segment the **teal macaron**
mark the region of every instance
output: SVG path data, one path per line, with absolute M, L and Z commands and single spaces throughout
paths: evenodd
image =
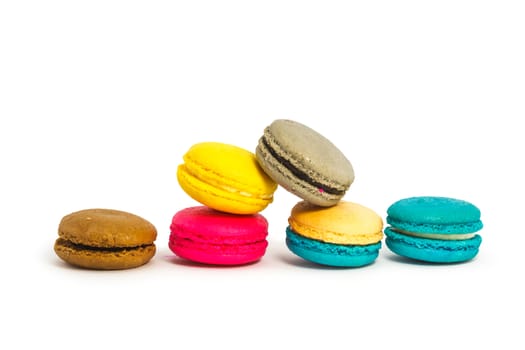
M 401 256 L 421 261 L 440 263 L 453 263 L 471 260 L 478 254 L 482 239 L 478 233 L 483 227 L 480 209 L 473 204 L 463 200 L 448 197 L 420 196 L 402 199 L 394 203 L 388 208 L 386 221 L 390 226 L 386 227 L 384 231 L 386 238 L 385 243 L 391 251 Z

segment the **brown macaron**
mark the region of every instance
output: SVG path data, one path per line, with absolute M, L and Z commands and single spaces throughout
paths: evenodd
M 58 232 L 59 237 L 54 244 L 54 251 L 61 259 L 73 265 L 89 269 L 110 270 L 134 268 L 145 264 L 155 255 L 156 249 L 154 242 L 157 236 L 157 230 L 150 222 L 136 215 L 123 211 L 108 209 L 87 209 L 72 213 L 63 217 L 59 225 Z

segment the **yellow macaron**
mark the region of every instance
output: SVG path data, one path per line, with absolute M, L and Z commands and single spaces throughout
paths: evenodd
M 204 142 L 193 145 L 183 156 L 184 163 L 178 166 L 177 177 L 180 186 L 189 196 L 204 205 L 220 211 L 236 214 L 255 214 L 266 208 L 273 200 L 273 195 L 278 185 L 260 168 L 254 154 L 242 148 L 232 145 L 216 142 Z

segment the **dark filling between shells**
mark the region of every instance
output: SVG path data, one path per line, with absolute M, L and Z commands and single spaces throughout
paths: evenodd
M 262 142 L 272 156 L 276 159 L 290 171 L 294 175 L 298 178 L 304 181 L 317 188 L 318 188 L 319 192 L 325 192 L 329 194 L 338 195 L 344 195 L 345 191 L 340 190 L 333 188 L 328 187 L 316 181 L 309 176 L 304 172 L 294 166 L 291 162 L 284 158 L 280 156 L 271 148 L 267 142 L 265 137 L 263 137 Z
M 76 244 L 70 241 L 60 238 L 57 241 L 57 243 L 63 246 L 77 250 L 88 250 L 100 252 L 100 251 L 105 252 L 119 252 L 129 250 L 134 250 L 140 248 L 145 248 L 151 245 L 145 245 L 129 247 L 97 247 L 80 244 Z

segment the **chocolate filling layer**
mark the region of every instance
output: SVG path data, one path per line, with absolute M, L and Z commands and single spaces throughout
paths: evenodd
M 86 250 L 106 252 L 119 252 L 127 250 L 134 250 L 138 248 L 144 248 L 150 245 L 146 245 L 130 247 L 97 247 L 89 246 L 81 244 L 76 244 L 70 241 L 60 238 L 57 241 L 58 244 L 74 249 L 79 250 Z
M 342 195 L 346 192 L 337 189 L 326 186 L 316 181 L 309 176 L 304 172 L 294 166 L 291 162 L 277 154 L 269 145 L 265 137 L 263 137 L 262 142 L 272 156 L 276 159 L 290 171 L 294 175 L 298 178 L 302 180 L 319 189 L 320 192 L 325 192 L 329 194 L 338 195 Z

